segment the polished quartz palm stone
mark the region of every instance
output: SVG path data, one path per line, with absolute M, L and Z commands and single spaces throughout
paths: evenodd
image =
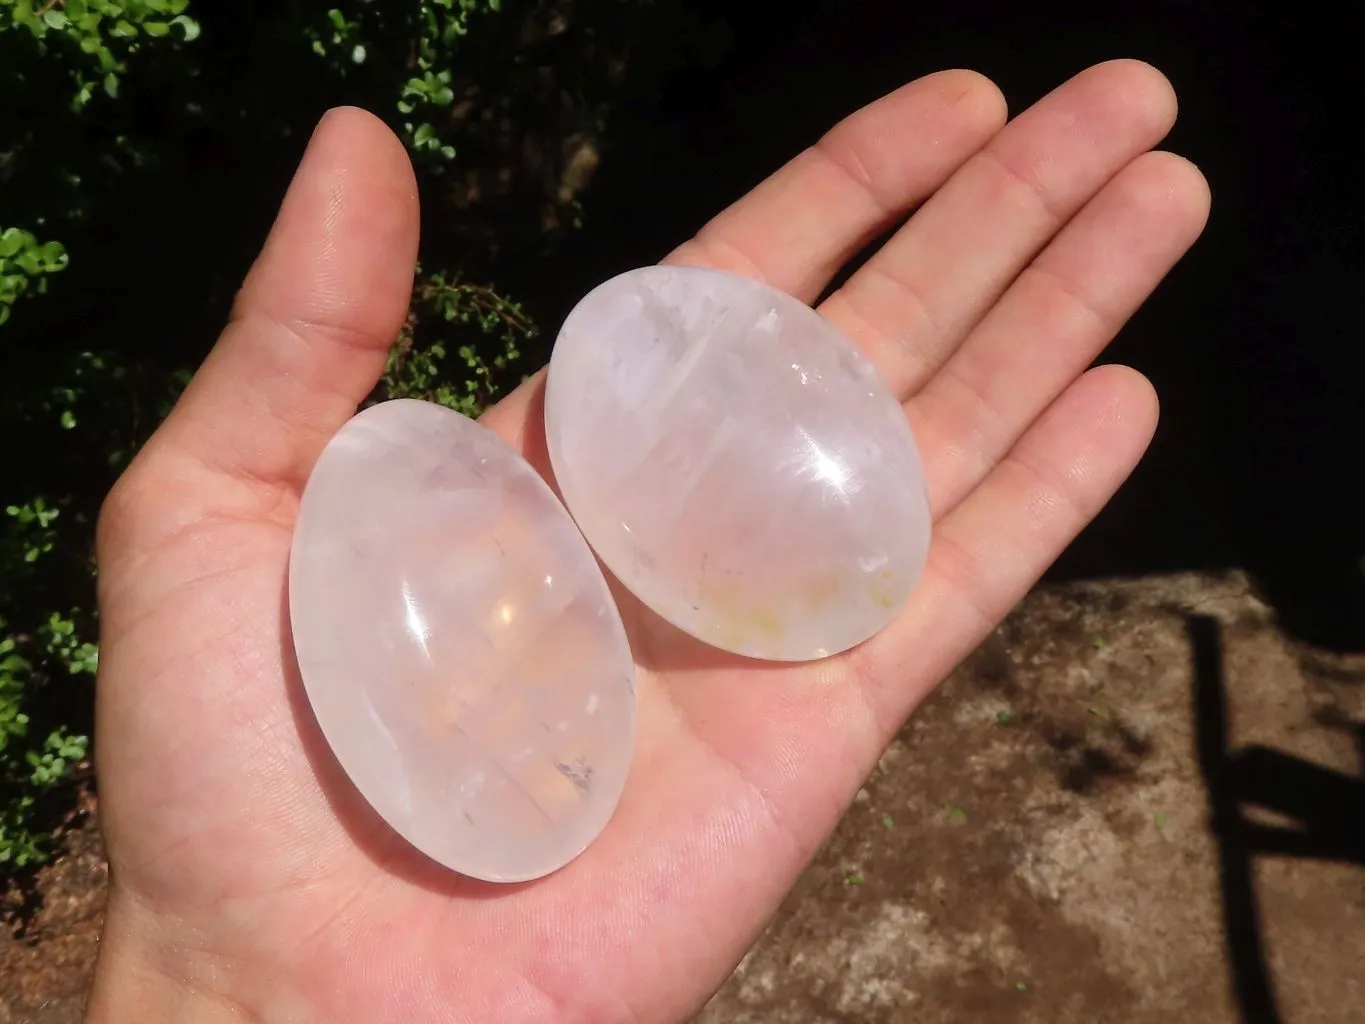
M 924 567 L 932 524 L 921 459 L 902 408 L 870 362 L 831 322 L 788 294 L 738 275 L 697 268 L 656 266 L 629 271 L 595 288 L 569 313 L 555 344 L 548 374 L 545 419 L 552 468 L 565 503 L 602 561 L 643 603 L 677 627 L 724 651 L 782 662 L 818 658 L 849 649 L 878 632 L 906 601 Z
M 619 614 L 593 554 L 550 488 L 519 454 L 474 421 L 434 404 L 402 399 L 373 406 L 354 417 L 327 445 L 306 484 L 293 541 L 289 586 L 291 625 L 304 687 L 327 742 L 359 791 L 395 830 L 431 858 L 463 874 L 490 881 L 520 881 L 544 875 L 569 862 L 601 832 L 618 802 L 633 753 L 635 726 L 633 664 Z

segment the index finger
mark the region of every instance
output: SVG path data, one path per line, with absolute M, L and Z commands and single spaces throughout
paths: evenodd
M 716 268 L 758 279 L 812 303 L 844 263 L 935 191 L 1003 126 L 1007 112 L 1001 92 L 986 78 L 972 71 L 950 70 L 923 77 L 858 110 L 703 227 L 696 235 L 669 254 L 662 262 Z M 536 423 L 543 369 L 487 413 L 482 421 L 518 446 L 543 472 L 548 468 L 543 456 L 543 427 Z
M 663 261 L 710 267 L 756 277 L 807 302 L 814 301 L 843 264 L 940 187 L 960 165 L 985 145 L 1004 124 L 1006 113 L 1004 97 L 990 81 L 973 71 L 950 70 L 923 77 L 856 111 L 713 220 Z

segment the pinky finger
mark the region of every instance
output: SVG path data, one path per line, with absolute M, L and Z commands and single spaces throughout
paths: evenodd
M 1074 382 L 1048 409 L 964 502 L 938 523 L 923 579 L 901 619 L 858 653 L 863 657 L 907 670 L 857 673 L 862 680 L 884 680 L 878 692 L 864 694 L 885 729 L 893 730 L 928 693 L 925 685 L 897 685 L 898 680 L 938 680 L 952 670 L 1013 608 L 1082 529 L 1096 516 L 1134 469 L 1154 435 L 1158 412 L 1156 394 L 1145 377 L 1129 368 L 1111 365 L 1093 369 Z

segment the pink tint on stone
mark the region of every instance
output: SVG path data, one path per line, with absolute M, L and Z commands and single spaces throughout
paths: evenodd
M 452 870 L 488 881 L 522 881 L 551 873 L 578 855 L 603 830 L 618 803 L 632 758 L 636 723 L 633 663 L 620 617 L 597 562 L 560 502 L 534 469 L 501 439 L 466 417 L 432 403 L 398 399 L 363 410 L 328 442 L 306 485 L 295 530 L 288 585 L 292 631 L 303 683 L 321 729 L 344 770 L 376 811 L 415 847 Z
M 655 265 L 627 272 L 595 288 L 570 312 L 555 344 L 546 385 L 546 434 L 555 477 L 565 503 L 603 563 L 644 603 L 675 626 L 716 647 L 750 657 L 782 661 L 816 659 L 847 650 L 877 633 L 896 615 L 922 575 L 932 523 L 921 459 L 902 407 L 870 362 L 832 323 L 793 297 L 754 280 L 714 270 Z

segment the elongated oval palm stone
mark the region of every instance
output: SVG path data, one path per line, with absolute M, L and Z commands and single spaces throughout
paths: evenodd
M 602 561 L 647 606 L 682 630 L 728 652 L 778 661 L 815 659 L 849 649 L 876 633 L 896 614 L 923 572 L 932 523 L 920 455 L 901 406 L 869 361 L 832 323 L 798 300 L 759 282 L 715 270 L 654 265 L 617 276 L 594 289 L 570 312 L 556 341 L 548 374 L 545 417 L 550 458 L 565 503 Z
M 371 407 L 351 419 L 326 446 L 307 483 L 294 532 L 289 585 L 291 625 L 302 681 L 322 731 L 343 768 L 366 799 L 395 830 L 433 859 L 468 876 L 493 881 L 520 881 L 542 876 L 569 862 L 600 833 L 618 804 L 633 752 L 635 728 L 633 664 L 620 617 L 595 558 L 554 493 L 522 457 L 492 433 L 460 414 L 430 403 L 401 399 Z

